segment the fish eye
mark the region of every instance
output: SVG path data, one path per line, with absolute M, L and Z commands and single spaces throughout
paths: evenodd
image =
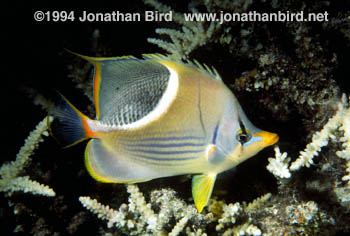
M 249 130 L 246 129 L 245 126 L 240 117 L 238 117 L 238 119 L 239 125 L 241 129 L 240 129 L 237 131 L 236 140 L 242 144 L 242 145 L 250 140 L 252 136 L 251 135 L 249 131 Z
M 250 140 L 252 136 L 251 135 L 247 130 L 244 130 L 244 131 L 240 129 L 240 131 L 239 129 L 236 136 L 236 140 L 242 144 L 242 145 Z

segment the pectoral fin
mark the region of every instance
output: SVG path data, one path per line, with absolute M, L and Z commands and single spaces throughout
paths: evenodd
M 192 183 L 192 195 L 197 209 L 199 213 L 203 210 L 203 209 L 208 203 L 212 193 L 213 188 L 216 178 L 216 174 L 201 174 L 203 175 L 199 175 L 193 176 Z

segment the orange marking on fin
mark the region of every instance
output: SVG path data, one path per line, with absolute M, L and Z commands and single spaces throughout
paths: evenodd
M 101 75 L 100 77 L 101 69 L 101 65 L 98 63 L 94 63 L 95 69 L 94 86 L 94 101 L 95 105 L 96 115 L 98 119 L 100 118 L 99 103 L 99 96 L 101 80 Z
M 86 135 L 88 138 L 92 138 L 97 136 L 97 133 L 92 131 L 89 126 L 87 122 L 87 119 L 83 118 L 82 121 L 83 127 L 86 133 Z

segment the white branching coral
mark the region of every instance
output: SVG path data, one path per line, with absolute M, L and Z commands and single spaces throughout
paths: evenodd
M 341 158 L 347 160 L 347 168 L 346 170 L 349 174 L 344 176 L 341 180 L 350 182 L 350 115 L 350 110 L 349 103 L 346 96 L 344 94 L 341 101 L 338 104 L 338 109 L 335 115 L 331 118 L 328 121 L 324 126 L 321 131 L 315 133 L 312 138 L 312 142 L 308 144 L 304 150 L 300 152 L 299 157 L 288 167 L 290 159 L 286 156 L 288 155 L 285 151 L 282 155 L 280 152 L 279 147 L 275 147 L 275 158 L 269 158 L 269 163 L 266 168 L 273 174 L 277 177 L 282 178 L 288 178 L 291 176 L 290 171 L 294 171 L 299 170 L 302 166 L 310 167 L 311 164 L 313 164 L 313 158 L 318 155 L 322 148 L 327 145 L 330 139 L 342 143 L 343 150 L 336 151 L 336 155 Z M 334 133 L 338 130 L 343 133 L 343 136 L 337 138 Z
M 167 235 L 171 236 L 175 236 L 180 234 L 183 230 L 188 221 L 189 220 L 187 216 L 184 217 L 178 222 L 177 223 L 170 233 Z
M 176 197 L 176 191 L 169 189 L 163 189 L 159 190 L 155 190 L 151 192 L 151 201 L 154 205 L 159 206 L 160 209 L 158 213 L 158 228 L 162 228 L 162 227 L 170 222 L 173 217 L 178 223 L 171 232 L 181 232 L 178 230 L 186 225 L 185 221 L 198 222 L 207 218 L 198 213 L 194 205 L 188 205 L 182 200 Z M 183 217 L 186 216 L 186 220 L 182 220 Z
M 96 199 L 92 199 L 89 197 L 80 197 L 79 199 L 85 208 L 96 214 L 100 219 L 108 221 L 108 227 L 110 228 L 114 226 L 126 233 L 133 235 L 147 234 L 152 235 L 163 235 L 167 234 L 175 236 L 180 234 L 188 223 L 189 220 L 198 222 L 206 218 L 198 214 L 193 206 L 188 206 L 182 201 L 176 198 L 174 191 L 165 189 L 153 191 L 151 194 L 151 202 L 157 205 L 160 210 L 156 215 L 149 202 L 148 204 L 137 186 L 138 185 L 131 184 L 127 185 L 127 190 L 130 195 L 128 204 L 122 204 L 118 210 L 111 209 L 111 208 L 100 203 Z M 174 217 L 177 222 L 168 233 L 164 226 L 170 222 Z
M 151 204 L 147 204 L 143 195 L 139 190 L 137 186 L 138 185 L 134 185 L 130 184 L 131 185 L 127 185 L 127 190 L 130 195 L 129 200 L 129 211 L 136 215 L 139 215 L 139 224 L 146 225 L 147 225 L 147 230 L 152 230 L 150 231 L 156 232 L 157 221 L 157 217 L 155 213 L 151 208 Z
M 347 170 L 348 174 L 342 177 L 343 182 L 344 181 L 348 181 L 347 182 L 350 188 L 350 161 L 347 162 L 347 167 L 346 172 Z
M 223 213 L 221 217 L 218 221 L 218 223 L 220 224 L 216 225 L 216 230 L 219 231 L 223 229 L 225 225 L 226 224 L 230 223 L 231 224 L 235 224 L 236 222 L 236 218 L 242 213 L 243 209 L 240 204 L 241 203 L 236 202 L 235 204 L 224 205 L 223 208 Z
M 244 202 L 242 203 L 226 204 L 222 201 L 213 201 L 210 206 L 212 210 L 216 211 L 222 207 L 222 212 L 220 217 L 216 226 L 216 230 L 222 235 L 250 235 L 254 236 L 263 235 L 259 228 L 252 224 L 252 220 L 250 214 L 255 210 L 260 207 L 268 201 L 271 197 L 271 193 L 268 193 L 247 204 Z
M 172 22 L 174 22 L 181 26 L 180 30 L 165 28 L 157 28 L 156 33 L 160 35 L 165 35 L 170 38 L 170 42 L 162 40 L 162 39 L 148 38 L 148 42 L 156 45 L 168 52 L 175 58 L 180 59 L 188 59 L 189 54 L 195 49 L 211 42 L 216 42 L 220 37 L 220 42 L 226 43 L 232 41 L 232 36 L 226 34 L 230 31 L 230 27 L 226 28 L 222 27 L 223 22 L 218 12 L 228 11 L 237 13 L 242 12 L 246 12 L 248 8 L 252 3 L 252 0 L 239 0 L 235 1 L 225 0 L 217 0 L 191 1 L 189 4 L 189 9 L 190 13 L 181 13 L 175 12 L 172 8 L 161 3 L 156 0 L 144 0 L 145 3 L 153 7 L 163 13 L 172 13 Z M 195 8 L 202 7 L 206 8 L 206 13 L 201 13 Z M 222 35 L 218 37 L 221 32 Z
M 25 143 L 16 156 L 16 160 L 9 163 L 3 164 L 0 168 L 0 191 L 7 192 L 10 196 L 13 192 L 18 191 L 29 192 L 33 194 L 37 194 L 47 196 L 55 196 L 55 192 L 50 188 L 35 181 L 30 180 L 28 176 L 22 177 L 18 177 L 26 166 L 27 166 L 31 159 L 31 156 L 38 147 L 40 142 L 44 141 L 43 140 L 42 136 L 48 136 L 47 127 L 47 117 L 45 117 L 36 127 L 29 135 L 25 141 Z
M 158 45 L 161 48 L 168 52 L 174 57 L 180 59 L 187 59 L 188 55 L 196 48 L 204 45 L 210 41 L 213 37 L 214 33 L 220 29 L 221 25 L 216 21 L 211 21 L 208 25 L 206 21 L 186 20 L 183 14 L 178 13 L 173 11 L 170 7 L 160 3 L 155 0 L 144 0 L 145 3 L 154 7 L 159 11 L 164 13 L 172 11 L 172 20 L 182 26 L 181 31 L 165 28 L 160 28 L 156 29 L 156 33 L 160 35 L 168 35 L 172 42 L 167 42 L 163 40 L 159 39 L 151 38 L 147 38 L 148 42 Z M 191 8 L 192 13 L 195 13 L 195 9 Z
M 262 235 L 262 232 L 261 231 L 257 226 L 253 225 L 248 225 L 248 227 L 241 231 L 240 234 L 241 235 L 245 235 L 258 236 Z
M 290 160 L 287 153 L 285 151 L 282 155 L 278 146 L 277 145 L 274 149 L 275 153 L 275 158 L 270 157 L 269 159 L 268 157 L 269 164 L 267 165 L 267 169 L 273 174 L 277 177 L 282 178 L 287 178 L 291 177 L 291 174 L 288 168 Z
M 151 192 L 150 204 L 146 202 L 144 197 L 136 185 L 131 184 L 126 187 L 130 195 L 128 204 L 122 204 L 118 210 L 111 209 L 110 207 L 100 203 L 96 200 L 89 197 L 80 197 L 79 199 L 85 208 L 94 213 L 101 219 L 108 221 L 108 228 L 115 227 L 129 235 L 169 235 L 174 236 L 179 235 L 185 232 L 189 235 L 197 235 L 206 236 L 205 230 L 207 225 L 215 221 L 217 222 L 216 229 L 222 235 L 251 235 L 256 236 L 261 235 L 261 230 L 252 224 L 252 219 L 249 215 L 257 210 L 269 200 L 271 196 L 270 192 L 264 195 L 248 204 L 244 202 L 242 203 L 227 204 L 223 201 L 212 200 L 209 207 L 214 213 L 210 213 L 206 215 L 200 214 L 199 215 L 194 205 L 187 205 L 184 201 L 177 198 L 174 190 L 166 189 L 155 190 Z
M 245 207 L 245 211 L 249 211 L 260 207 L 264 204 L 271 198 L 272 194 L 271 193 L 267 193 L 263 195 L 254 200 L 247 205 Z
M 350 127 L 349 122 L 349 105 L 345 95 L 344 95 L 341 102 L 338 103 L 338 109 L 336 113 L 324 126 L 321 131 L 315 133 L 312 138 L 312 142 L 307 145 L 304 151 L 301 151 L 298 159 L 293 162 L 290 167 L 290 170 L 294 171 L 299 169 L 304 166 L 309 167 L 313 162 L 313 157 L 317 156 L 321 149 L 328 144 L 329 138 L 336 139 L 333 133 L 339 128 L 344 131 L 344 136 L 338 140 L 343 143 L 344 150 L 337 152 L 337 155 L 345 159 L 350 159 L 349 154 L 350 141 L 349 136 L 349 132 Z
M 344 136 L 339 139 L 340 142 L 342 142 L 342 146 L 344 149 L 340 151 L 337 151 L 336 154 L 337 156 L 346 160 L 347 160 L 347 168 L 346 170 L 348 174 L 344 176 L 343 176 L 342 180 L 347 182 L 348 187 L 350 187 L 350 108 L 344 111 L 343 123 L 339 129 L 339 130 L 344 132 Z
M 24 176 L 22 177 L 18 177 L 11 180 L 10 180 L 4 188 L 3 191 L 8 193 L 10 197 L 11 196 L 13 192 L 19 191 L 23 191 L 25 193 L 30 193 L 36 195 L 41 195 L 50 197 L 55 196 L 55 192 L 49 187 L 45 185 L 41 184 L 36 181 L 32 180 L 29 179 L 29 176 Z
M 346 109 L 343 109 L 342 122 L 340 127 L 339 130 L 344 132 L 344 136 L 339 139 L 340 142 L 342 142 L 342 146 L 344 149 L 340 151 L 337 151 L 336 154 L 337 156 L 347 160 L 350 161 L 350 108 Z M 345 97 L 343 97 L 343 104 L 346 104 Z
M 124 227 L 127 223 L 127 221 L 125 221 L 126 215 L 127 210 L 125 209 L 127 208 L 125 204 L 120 207 L 119 211 L 114 210 L 109 207 L 104 205 L 100 203 L 95 199 L 91 199 L 90 197 L 86 196 L 80 196 L 79 199 L 83 206 L 92 212 L 98 215 L 97 216 L 97 217 L 103 220 L 108 220 L 108 227 L 110 228 L 114 225 L 118 225 L 118 227 Z

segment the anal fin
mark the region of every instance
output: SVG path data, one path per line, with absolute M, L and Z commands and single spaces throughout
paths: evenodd
M 146 164 L 141 162 L 136 162 L 133 160 L 133 156 L 129 156 L 122 152 L 115 152 L 111 150 L 105 145 L 104 145 L 100 139 L 91 139 L 86 147 L 85 156 L 85 164 L 88 171 L 91 176 L 96 180 L 101 182 L 110 183 L 133 183 L 144 182 L 156 178 L 160 178 L 157 174 L 157 169 L 153 169 L 152 166 Z
M 203 209 L 208 203 L 210 199 L 213 189 L 216 178 L 216 174 L 204 174 L 200 175 L 197 175 L 193 176 L 192 181 L 192 195 L 197 209 L 199 213 L 203 210 Z

